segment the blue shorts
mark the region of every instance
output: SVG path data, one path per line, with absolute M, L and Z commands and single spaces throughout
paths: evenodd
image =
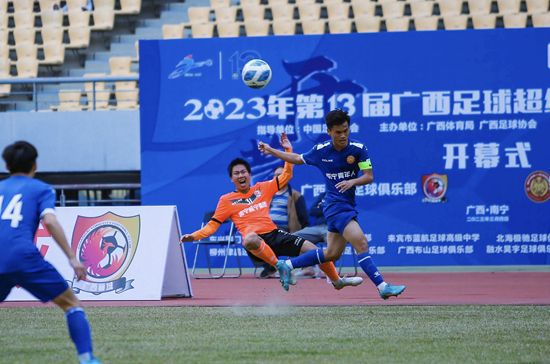
M 57 270 L 49 263 L 43 260 L 41 265 L 25 271 L 20 271 L 9 273 L 0 274 L 0 302 L 4 301 L 14 286 L 18 285 L 26 290 L 43 302 L 51 301 L 67 290 L 69 287 L 67 283 Z
M 327 222 L 329 232 L 337 233 L 342 234 L 345 228 L 349 223 L 351 221 L 357 218 L 358 214 L 357 210 L 352 206 L 340 203 L 327 206 L 324 208 L 324 212 Z

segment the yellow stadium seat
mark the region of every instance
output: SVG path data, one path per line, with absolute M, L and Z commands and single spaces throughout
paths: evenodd
M 531 16 L 533 25 L 535 27 L 542 27 L 546 28 L 550 27 L 550 12 L 545 12 L 547 13 L 540 13 L 534 14 Z
M 462 11 L 462 6 L 463 0 L 437 0 L 437 4 L 438 3 L 441 16 L 445 17 L 456 16 L 460 15 Z
M 27 10 L 23 11 L 19 11 L 13 14 L 16 28 L 34 28 L 35 24 L 35 15 L 32 11 L 28 11 Z
M 316 2 L 316 0 L 295 0 L 295 4 L 298 6 L 303 5 L 315 4 Z
M 261 0 L 240 0 L 239 2 L 239 6 L 252 6 L 261 5 Z
M 37 48 L 36 44 L 29 42 L 18 42 L 15 47 L 16 52 L 18 60 L 22 58 L 30 58 L 37 59 Z
M 0 78 L 10 78 L 10 63 L 8 59 L 3 59 L 5 58 L 0 57 Z M 0 97 L 8 97 L 11 91 L 11 84 L 0 84 Z
M 233 21 L 231 22 L 217 22 L 217 28 L 219 37 L 238 37 L 240 34 L 240 23 L 238 23 Z
M 210 0 L 210 7 L 214 9 L 222 8 L 226 8 L 231 6 L 231 0 Z
M 333 34 L 344 34 L 351 33 L 352 29 L 352 20 L 350 19 L 333 19 L 329 18 L 328 22 L 329 32 Z
M 302 28 L 304 34 L 324 34 L 325 32 L 325 26 L 326 22 L 325 19 L 303 19 L 305 20 L 301 20 Z
M 422 31 L 437 30 L 438 28 L 439 18 L 435 16 L 427 16 L 425 17 L 416 17 L 412 20 L 414 20 L 415 29 L 418 31 Z
M 17 73 L 17 77 L 22 78 L 36 78 L 38 74 L 38 60 L 35 58 L 25 57 L 27 58 L 22 58 L 17 60 L 16 65 Z
M 213 37 L 214 23 L 199 23 L 195 24 L 191 24 L 191 33 L 193 38 L 209 38 Z
M 276 19 L 272 22 L 272 26 L 274 35 L 294 35 L 295 33 L 296 24 L 294 20 L 292 19 Z
M 43 44 L 62 44 L 63 42 L 64 29 L 62 27 L 58 26 L 48 26 L 41 28 L 41 31 L 40 31 L 42 39 Z
M 9 19 L 7 11 L 0 11 L 0 29 L 7 29 L 8 27 Z
M 229 7 L 223 7 L 215 8 L 214 13 L 215 11 L 215 19 L 217 23 L 225 23 L 234 22 L 236 21 L 237 13 L 237 7 L 233 6 Z
M 354 16 L 354 18 L 363 18 L 367 16 L 371 17 L 375 16 L 376 7 L 376 3 L 370 2 L 371 1 L 359 0 L 352 0 L 351 4 Z
M 69 8 L 67 15 L 68 15 L 69 22 L 69 26 L 72 27 L 84 27 L 84 26 L 88 27 L 90 22 L 90 12 L 82 10 L 81 8 Z
M 45 10 L 41 12 L 41 19 L 42 27 L 49 27 L 56 26 L 60 27 L 63 26 L 63 12 L 58 10 L 54 10 L 50 9 L 51 10 Z
M 467 16 L 463 15 L 457 15 L 455 16 L 449 16 L 443 17 L 443 21 L 445 29 L 446 30 L 462 30 L 467 28 L 468 18 Z
M 14 13 L 23 12 L 27 13 L 29 12 L 33 12 L 34 8 L 34 0 L 12 0 L 11 2 L 13 7 Z
M 269 33 L 269 27 L 270 23 L 268 21 L 261 19 L 256 19 L 254 20 L 245 20 L 245 24 L 244 22 L 246 34 L 248 36 L 267 36 Z
M 187 11 L 188 13 L 189 23 L 193 24 L 198 23 L 205 23 L 209 21 L 210 21 L 210 7 L 202 7 L 190 6 Z
M 514 14 L 519 12 L 520 10 L 521 0 L 497 0 L 498 10 L 499 14 L 503 15 L 506 14 Z
M 33 28 L 25 28 L 15 27 L 12 32 L 15 41 L 16 47 L 18 43 L 35 43 L 36 33 L 35 29 Z
M 6 29 L 0 29 L 0 44 L 4 44 L 7 45 L 8 43 L 8 30 Z
M 162 29 L 163 39 L 179 39 L 184 38 L 184 26 L 181 22 L 180 24 L 163 24 Z
M 537 13 L 543 13 L 548 12 L 548 5 L 549 1 L 547 0 L 525 0 L 526 2 L 527 7 L 527 11 L 532 14 Z
M 59 111 L 79 111 L 83 110 L 83 105 L 80 103 L 82 91 L 78 89 L 62 89 L 58 91 L 59 105 L 53 108 Z
M 380 30 L 380 18 L 371 16 L 362 16 L 360 17 L 355 17 L 354 21 L 357 31 L 358 32 L 362 33 L 367 32 L 379 32 Z
M 60 65 L 64 63 L 65 59 L 65 49 L 62 43 L 47 43 L 43 45 L 44 59 L 40 61 L 41 64 L 54 65 Z
M 85 90 L 87 98 L 88 108 L 89 110 L 93 110 L 95 100 L 95 110 L 104 110 L 109 109 L 110 91 L 106 87 L 105 82 L 101 81 L 96 82 L 85 82 Z M 88 73 L 83 75 L 83 77 L 94 78 L 104 77 L 107 76 L 103 73 Z
M 117 57 L 109 57 L 110 75 L 120 75 L 122 76 L 127 75 L 132 75 L 131 67 L 132 57 L 119 56 Z
M 91 31 L 90 27 L 86 25 L 87 26 L 72 26 L 68 28 L 68 32 L 70 43 L 65 47 L 71 49 L 84 48 L 88 48 L 90 41 Z
M 527 24 L 527 13 L 519 13 L 515 14 L 504 14 L 503 17 L 503 23 L 505 28 L 525 28 Z
M 494 29 L 496 26 L 496 15 L 494 14 L 479 14 L 477 15 L 473 15 L 472 18 L 472 22 L 474 29 Z
M 311 3 L 312 4 L 306 3 L 302 4 L 298 4 L 298 8 L 300 20 L 308 20 L 312 19 L 313 20 L 320 19 L 321 13 L 321 8 L 319 4 Z
M 327 4 L 326 3 L 327 15 L 329 20 L 336 19 L 348 18 L 349 16 L 349 10 L 350 8 L 348 3 L 336 2 L 332 2 Z
M 53 10 L 55 4 L 59 5 L 59 1 L 57 0 L 38 0 L 38 1 L 40 8 L 40 13 L 48 12 Z
M 121 8 L 119 10 L 115 10 L 116 15 L 117 14 L 132 15 L 138 15 L 141 11 L 141 0 L 120 0 L 120 4 Z
M 66 0 L 66 5 L 68 9 L 69 12 L 77 10 L 82 10 L 82 8 L 86 8 L 87 4 L 87 0 Z
M 386 2 L 381 4 L 384 18 L 388 19 L 391 18 L 400 18 L 404 16 L 404 2 Z
M 100 31 L 112 30 L 114 27 L 114 23 L 115 17 L 114 8 L 107 7 L 94 8 L 93 14 L 94 24 L 92 28 L 94 30 L 102 30 Z
M 115 82 L 115 97 L 117 102 L 116 109 L 137 109 L 139 106 L 138 102 L 139 96 L 139 92 L 135 84 L 131 82 Z
M 286 3 L 277 3 L 279 4 L 272 5 L 270 6 L 273 20 L 290 20 L 294 18 L 294 5 Z
M 401 17 L 399 18 L 389 18 L 385 19 L 386 29 L 388 31 L 408 31 L 409 29 L 410 19 L 407 17 Z
M 265 17 L 265 7 L 258 5 L 244 5 L 246 6 L 241 6 L 242 16 L 243 14 L 244 21 L 251 20 L 263 20 Z
M 114 10 L 115 4 L 115 0 L 93 0 L 94 7 L 94 11 L 101 8 L 106 8 Z
M 472 15 L 482 15 L 489 14 L 491 11 L 492 4 L 493 0 L 468 0 L 468 4 L 469 12 Z
M 433 7 L 434 1 L 418 0 L 410 2 L 411 15 L 416 18 L 420 18 L 429 17 L 433 14 Z

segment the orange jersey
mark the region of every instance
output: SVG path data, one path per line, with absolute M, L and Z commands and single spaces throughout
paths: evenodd
M 243 237 L 252 232 L 259 234 L 267 233 L 277 228 L 270 217 L 270 206 L 272 199 L 276 192 L 287 185 L 292 176 L 292 171 L 293 165 L 289 163 L 285 163 L 283 173 L 269 181 L 256 183 L 250 189 L 246 194 L 236 191 L 221 196 L 212 219 L 203 228 L 192 233 L 194 240 L 199 240 L 207 237 L 213 234 L 226 219 L 231 219 L 240 233 Z

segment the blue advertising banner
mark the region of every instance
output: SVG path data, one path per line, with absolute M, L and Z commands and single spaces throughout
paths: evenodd
M 261 140 L 277 147 L 279 134 L 286 131 L 297 153 L 309 151 L 316 143 L 329 140 L 322 116 L 335 107 L 347 110 L 351 117 L 351 138 L 366 144 L 373 165 L 374 183 L 356 188 L 359 221 L 369 240 L 369 249 L 378 265 L 473 265 L 550 264 L 550 137 L 550 29 L 513 29 L 269 37 L 254 37 L 142 41 L 140 45 L 141 136 L 142 190 L 144 205 L 177 204 L 184 233 L 199 229 L 204 213 L 215 209 L 219 196 L 234 190 L 226 168 L 235 157 L 244 157 L 252 164 L 253 182 L 270 179 L 279 160 L 259 154 L 256 143 Z M 311 166 L 295 166 L 291 185 L 305 196 L 308 206 L 325 188 L 322 174 Z M 239 78 L 243 64 L 254 57 L 268 61 L 274 73 L 270 84 L 262 89 L 247 88 Z M 225 250 L 212 247 L 208 252 L 212 257 L 221 259 Z M 244 254 L 241 249 L 231 254 Z

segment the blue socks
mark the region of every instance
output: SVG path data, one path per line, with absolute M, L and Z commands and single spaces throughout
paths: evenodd
M 316 250 L 311 250 L 303 254 L 293 258 L 287 260 L 287 264 L 290 260 L 291 268 L 297 268 L 304 267 L 313 266 L 324 263 L 325 259 L 323 249 L 314 249 Z
M 85 313 L 82 308 L 76 307 L 69 310 L 65 313 L 69 334 L 76 347 L 79 357 L 81 360 L 88 357 L 88 361 L 93 358 L 92 351 L 92 347 L 91 330 Z
M 372 282 L 377 286 L 385 282 L 381 274 L 378 270 L 371 257 L 368 252 L 365 252 L 357 255 L 358 262 L 361 267 L 367 275 Z

